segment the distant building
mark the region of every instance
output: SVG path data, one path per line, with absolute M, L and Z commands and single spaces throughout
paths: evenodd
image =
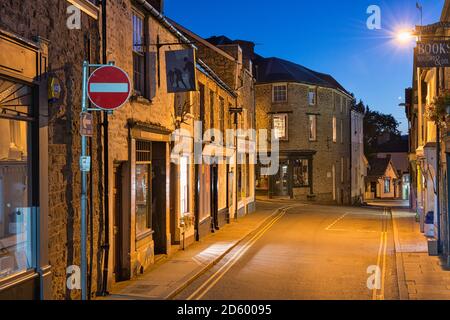
M 376 147 L 376 158 L 390 158 L 395 168 L 396 168 L 399 179 L 397 187 L 400 189 L 397 194 L 397 198 L 404 200 L 408 200 L 410 196 L 410 173 L 409 169 L 408 148 L 408 135 L 398 137 L 393 137 L 386 142 Z
M 368 172 L 368 161 L 364 154 L 364 131 L 363 129 L 364 113 L 351 109 L 351 121 L 352 149 L 351 158 L 352 164 L 351 171 L 351 198 L 352 204 L 360 204 L 364 202 L 365 186 L 365 178 Z
M 349 205 L 351 196 L 350 151 L 350 104 L 352 97 L 332 76 L 314 71 L 303 66 L 282 59 L 255 57 L 256 89 L 256 128 L 272 130 L 280 142 L 280 169 L 277 175 L 268 177 L 262 176 L 257 168 L 257 189 L 260 194 L 267 194 L 271 197 L 287 197 L 291 198 Z
M 386 199 L 396 199 L 399 197 L 398 192 L 398 188 L 396 187 L 399 177 L 396 170 L 389 156 L 385 158 L 374 158 L 370 160 L 369 164 L 370 168 L 366 180 L 366 191 L 365 200 Z

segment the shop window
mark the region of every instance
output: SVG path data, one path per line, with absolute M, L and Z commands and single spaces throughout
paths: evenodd
M 32 157 L 34 147 L 31 137 L 35 136 L 35 129 L 33 125 L 32 98 L 32 88 L 28 86 L 6 80 L 0 79 L 0 280 L 35 268 L 35 246 L 36 226 L 34 218 L 37 214 L 37 200 L 35 196 L 37 187 L 33 182 L 35 163 L 36 159 Z
M 151 161 L 152 154 L 151 153 L 152 147 L 151 142 L 141 141 L 136 141 L 136 158 L 135 179 L 136 201 L 136 239 L 146 235 L 152 229 L 151 212 L 151 199 L 152 195 L 151 184 L 152 179 L 151 172 L 152 172 Z
M 273 128 L 275 136 L 276 139 L 283 140 L 288 140 L 288 124 L 287 126 L 288 115 L 286 114 L 278 114 L 273 116 Z
M 298 159 L 300 160 L 295 160 L 293 163 L 293 185 L 295 188 L 308 187 L 310 186 L 310 178 L 309 180 L 310 175 L 309 160 L 307 159 Z
M 269 176 L 261 174 L 262 168 L 266 168 L 267 169 L 271 166 L 267 165 L 259 164 L 256 167 L 256 184 L 255 182 L 256 189 L 261 190 L 268 190 L 269 188 Z
M 287 84 L 284 84 L 280 85 L 273 85 L 273 101 L 274 103 L 287 102 Z

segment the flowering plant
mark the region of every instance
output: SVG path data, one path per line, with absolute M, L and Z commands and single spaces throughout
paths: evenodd
M 426 107 L 425 115 L 427 119 L 434 122 L 438 124 L 442 122 L 445 122 L 447 114 L 447 108 L 450 107 L 450 91 L 446 89 L 446 91 L 442 93 L 434 99 L 432 103 Z

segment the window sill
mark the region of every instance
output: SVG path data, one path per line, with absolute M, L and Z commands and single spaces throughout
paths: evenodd
M 147 105 L 151 105 L 152 103 L 152 101 L 140 95 L 134 94 L 130 97 L 130 102 L 133 102 Z
M 154 231 L 153 230 L 149 230 L 145 232 L 138 235 L 136 235 L 136 242 L 139 242 L 147 238 L 151 237 L 154 233 Z
M 70 3 L 91 17 L 97 20 L 98 20 L 99 12 L 99 8 L 88 0 L 66 0 Z

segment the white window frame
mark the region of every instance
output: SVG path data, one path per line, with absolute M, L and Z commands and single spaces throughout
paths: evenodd
M 289 126 L 288 119 L 288 114 L 274 114 L 272 117 L 272 128 L 274 131 L 276 136 L 275 123 L 275 118 L 279 118 L 284 120 L 284 129 L 285 133 L 284 137 L 280 137 L 279 140 L 282 141 L 288 141 L 289 137 L 288 130 Z
M 272 102 L 275 103 L 284 103 L 288 101 L 288 84 L 286 83 L 278 83 L 272 85 Z M 276 100 L 275 89 L 280 87 L 284 87 L 286 92 L 285 99 L 283 100 Z
M 308 115 L 308 127 L 309 141 L 312 142 L 316 142 L 317 140 L 317 115 L 310 115 L 312 114 Z M 314 119 L 314 126 L 312 126 L 311 120 Z
M 189 169 L 190 171 L 189 162 L 189 156 L 181 156 L 180 159 L 180 191 L 179 195 L 180 207 L 180 213 L 181 217 L 188 215 L 190 211 L 189 204 Z
M 309 87 L 308 90 L 308 102 L 309 106 L 317 106 L 317 87 Z M 314 94 L 311 100 L 311 93 L 313 93 Z
M 337 143 L 337 120 L 336 116 L 333 116 L 332 124 L 333 136 L 333 142 L 336 143 Z
M 344 138 L 343 127 L 343 121 L 341 118 L 340 123 L 340 132 L 341 144 L 345 143 L 344 142 Z

